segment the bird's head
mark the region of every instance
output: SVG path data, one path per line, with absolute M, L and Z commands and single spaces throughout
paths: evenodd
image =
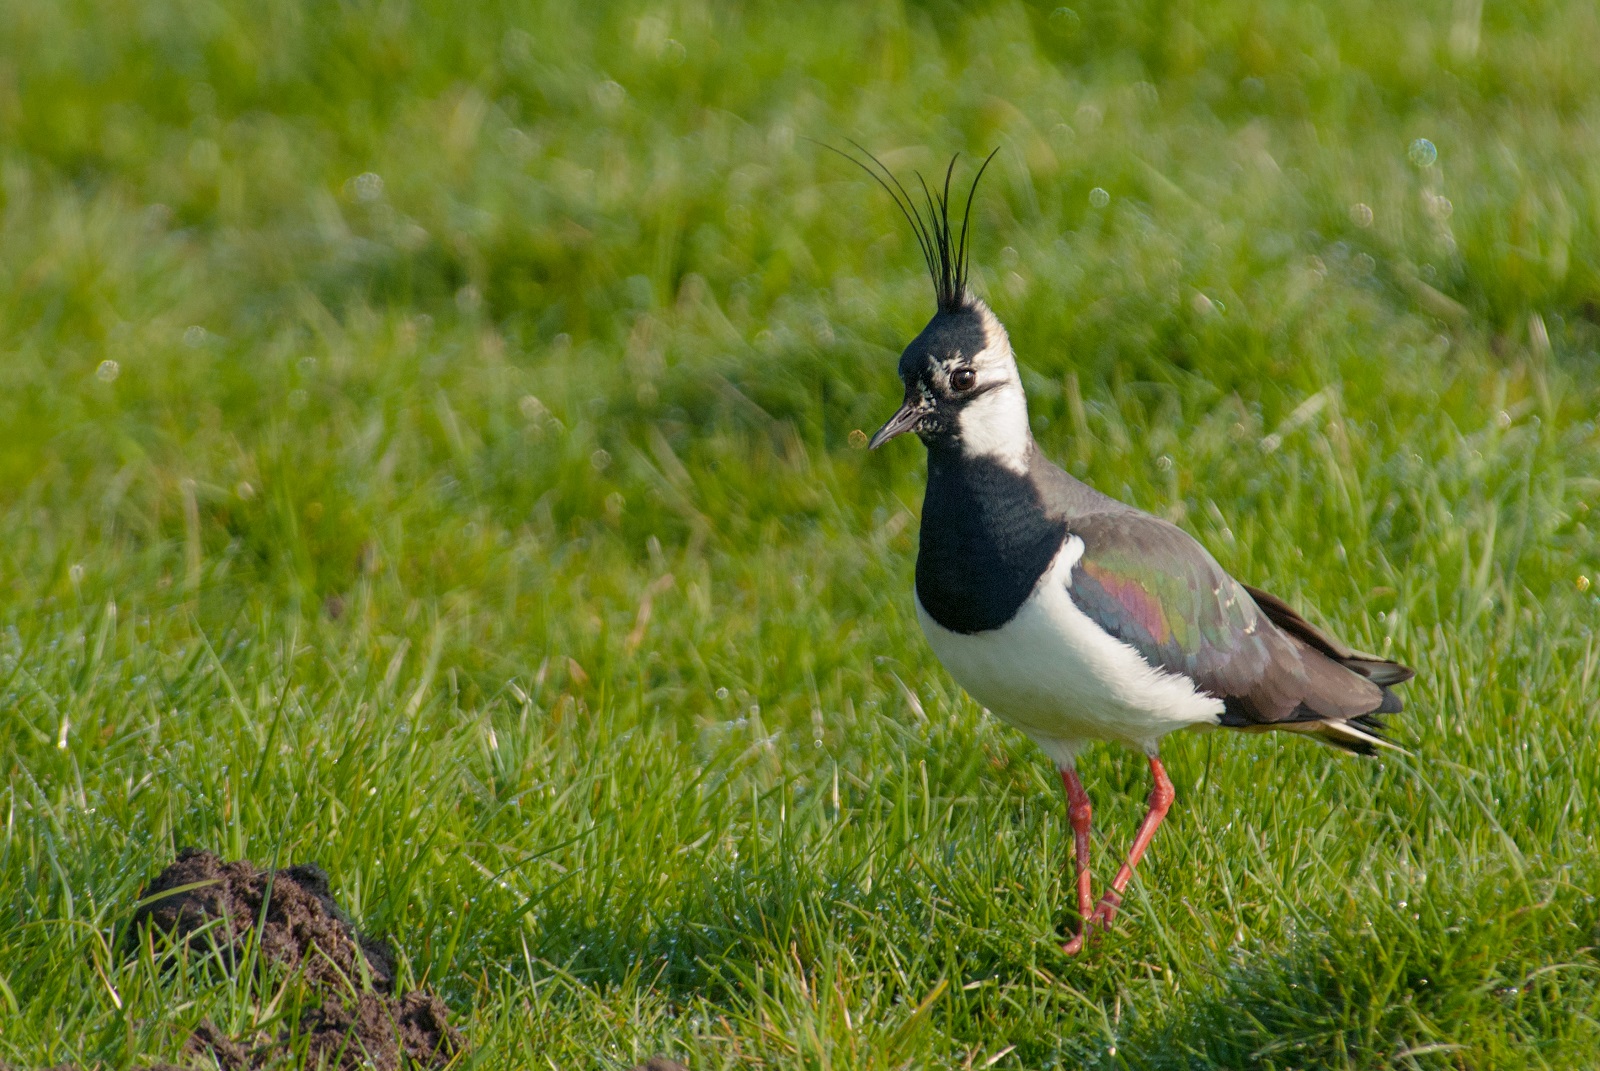
M 1005 328 L 981 300 L 968 295 L 959 307 L 939 310 L 901 355 L 898 372 L 906 390 L 902 406 L 869 441 L 873 449 L 904 432 L 915 432 L 931 451 L 955 451 L 968 456 L 983 456 L 1022 471 L 1032 442 L 1023 387 Z
M 897 368 L 905 390 L 903 405 L 871 438 L 872 449 L 905 432 L 915 432 L 931 451 L 954 451 L 969 456 L 984 456 L 1019 471 L 1025 469 L 1032 440 L 1020 376 L 1006 331 L 987 305 L 968 290 L 967 242 L 972 198 L 983 173 L 993 156 L 993 152 L 974 175 L 958 233 L 951 228 L 949 191 L 955 160 L 950 163 L 941 192 L 935 193 L 919 180 L 924 203 L 921 207 L 888 169 L 868 153 L 878 171 L 861 164 L 891 195 L 916 234 L 935 288 L 937 312 L 902 354 Z

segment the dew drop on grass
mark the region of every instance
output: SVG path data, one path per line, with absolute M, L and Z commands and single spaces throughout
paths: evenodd
M 591 91 L 592 99 L 599 110 L 604 113 L 614 112 L 624 104 L 627 98 L 627 90 L 614 80 L 604 80 L 593 87 Z
M 1436 161 L 1438 155 L 1436 146 L 1429 140 L 1425 138 L 1417 138 L 1411 144 L 1408 151 L 1408 157 L 1413 164 L 1420 168 L 1431 167 Z
M 370 171 L 354 176 L 345 183 L 345 193 L 354 200 L 361 203 L 371 203 L 381 198 L 384 190 L 384 181 L 379 174 Z
M 1055 9 L 1049 17 L 1048 23 L 1052 31 L 1063 37 L 1072 35 L 1081 25 L 1081 18 L 1077 12 L 1069 7 L 1062 6 Z
M 1089 197 L 1089 201 L 1092 206 L 1096 208 L 1104 208 L 1109 204 L 1110 198 L 1109 192 L 1103 188 L 1099 187 L 1095 187 L 1090 192 Z
M 120 374 L 120 364 L 116 360 L 107 359 L 100 362 L 96 371 L 96 378 L 102 382 L 109 383 L 115 381 Z

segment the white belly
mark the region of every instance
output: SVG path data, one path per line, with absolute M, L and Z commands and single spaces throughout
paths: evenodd
M 942 627 L 917 603 L 920 625 L 939 659 L 961 686 L 995 715 L 1026 733 L 1064 769 L 1089 740 L 1113 740 L 1153 754 L 1160 738 L 1178 728 L 1216 724 L 1224 706 L 1220 700 L 1199 692 L 1187 678 L 1150 667 L 1135 649 L 1105 633 L 1073 603 L 1068 592 L 1071 570 L 1085 551 L 1082 539 L 1070 535 L 1028 600 L 1011 620 L 996 630 L 972 634 L 955 633 Z

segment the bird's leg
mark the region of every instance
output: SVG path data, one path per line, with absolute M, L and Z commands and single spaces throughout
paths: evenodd
M 1090 849 L 1089 839 L 1093 806 L 1074 768 L 1064 768 L 1060 771 L 1068 802 L 1068 811 L 1074 835 L 1075 874 L 1079 922 L 1079 932 L 1064 946 L 1067 954 L 1075 954 L 1080 951 L 1088 931 L 1094 903 L 1091 890 Z
M 1113 880 L 1112 887 L 1105 892 L 1094 911 L 1093 920 L 1096 925 L 1108 928 L 1120 905 L 1123 893 L 1132 876 L 1133 871 L 1167 813 L 1175 797 L 1175 791 L 1158 757 L 1151 754 L 1149 761 L 1155 784 L 1149 797 L 1147 813 L 1137 832 L 1126 861 Z

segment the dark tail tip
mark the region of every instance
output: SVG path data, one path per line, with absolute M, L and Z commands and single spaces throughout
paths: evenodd
M 1394 661 L 1356 656 L 1338 659 L 1344 666 L 1379 685 L 1385 687 L 1403 683 L 1415 677 L 1415 670 Z

